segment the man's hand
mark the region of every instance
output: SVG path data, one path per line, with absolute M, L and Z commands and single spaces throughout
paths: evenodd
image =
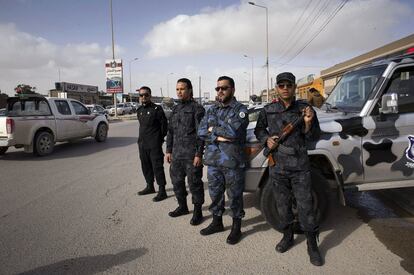
M 217 141 L 222 142 L 229 142 L 232 140 L 219 136 L 217 137 Z
M 308 106 L 303 110 L 304 116 L 304 122 L 306 123 L 310 123 L 312 120 L 314 116 L 314 113 L 311 107 L 309 106 Z
M 195 158 L 194 156 L 193 165 L 194 167 L 198 167 L 201 166 L 202 162 L 201 157 L 196 156 Z
M 276 146 L 277 145 L 276 141 L 279 137 L 275 135 L 276 136 L 268 137 L 267 142 L 267 147 L 271 150 L 273 150 Z
M 166 153 L 166 154 L 165 158 L 166 162 L 170 164 L 172 160 L 172 154 L 170 153 Z
M 314 117 L 314 113 L 311 107 L 309 106 L 307 106 L 303 111 L 304 117 L 303 117 L 305 125 L 304 133 L 310 132 L 309 131 L 311 127 L 312 121 Z

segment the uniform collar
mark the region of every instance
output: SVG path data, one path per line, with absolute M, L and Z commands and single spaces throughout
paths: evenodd
M 297 104 L 296 99 L 294 98 L 289 106 L 289 107 L 286 108 L 286 107 L 283 101 L 281 100 L 276 101 L 275 103 L 277 107 L 278 110 L 282 112 L 283 111 L 285 111 L 295 108 Z

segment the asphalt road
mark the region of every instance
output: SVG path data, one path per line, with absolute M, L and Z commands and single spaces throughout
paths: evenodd
M 92 139 L 85 139 L 72 144 L 64 143 L 57 145 L 52 155 L 40 158 L 13 149 L 0 159 L 0 274 L 210 274 L 403 274 L 414 273 L 414 222 L 412 216 L 373 193 L 350 194 L 351 207 L 340 207 L 333 197 L 328 218 L 321 228 L 320 247 L 326 261 L 324 267 L 314 267 L 309 263 L 304 235 L 296 236 L 296 245 L 285 254 L 277 254 L 273 248 L 282 235 L 269 227 L 262 218 L 258 209 L 257 194 L 244 194 L 246 217 L 242 224 L 244 236 L 241 242 L 233 247 L 225 243 L 231 223 L 231 217 L 225 216 L 224 221 L 227 231 L 206 237 L 199 234 L 199 230 L 209 224 L 211 217 L 207 210 L 208 203 L 203 208 L 208 220 L 196 227 L 189 225 L 190 215 L 173 219 L 166 214 L 175 208 L 177 203 L 173 196 L 166 166 L 169 199 L 158 203 L 152 202 L 152 195 L 142 197 L 135 194 L 146 185 L 140 170 L 136 139 L 138 130 L 136 120 L 110 124 L 109 138 L 106 143 L 97 143 Z M 206 191 L 207 203 L 211 202 Z

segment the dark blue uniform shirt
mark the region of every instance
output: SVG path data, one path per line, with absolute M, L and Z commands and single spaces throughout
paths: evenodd
M 209 108 L 200 125 L 198 132 L 199 137 L 205 141 L 205 145 L 204 164 L 211 166 L 233 168 L 245 168 L 245 160 L 244 147 L 246 140 L 246 129 L 249 123 L 248 118 L 247 107 L 240 103 L 235 98 L 234 97 L 226 107 L 221 104 L 216 104 Z M 217 136 L 220 136 L 230 140 L 229 142 L 221 142 L 217 141 Z M 208 131 L 209 127 L 213 127 L 212 132 Z

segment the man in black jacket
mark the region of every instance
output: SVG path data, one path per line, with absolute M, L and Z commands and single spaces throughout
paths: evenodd
M 187 177 L 189 188 L 192 195 L 192 202 L 194 206 L 193 218 L 190 220 L 190 224 L 197 225 L 201 223 L 203 218 L 202 213 L 202 206 L 204 202 L 204 191 L 202 179 L 202 156 L 204 148 L 204 141 L 197 137 L 197 130 L 200 122 L 205 113 L 204 108 L 193 99 L 193 93 L 191 81 L 185 77 L 177 81 L 176 89 L 178 100 L 178 104 L 173 107 L 171 116 L 169 120 L 169 124 L 167 138 L 166 161 L 170 164 L 170 176 L 174 188 L 174 192 L 178 202 L 178 207 L 173 211 L 169 212 L 169 216 L 174 217 L 178 217 L 189 213 L 187 202 L 187 193 L 185 185 L 185 177 Z
M 314 110 L 304 101 L 295 101 L 295 76 L 288 71 L 277 75 L 277 87 L 278 100 L 268 105 L 260 112 L 255 131 L 256 138 L 270 149 L 276 165 L 270 168 L 270 175 L 274 190 L 281 227 L 284 234 L 282 239 L 276 246 L 276 251 L 282 253 L 288 250 L 294 243 L 293 228 L 294 216 L 292 212 L 292 194 L 296 200 L 300 224 L 307 237 L 308 253 L 312 264 L 319 266 L 324 263 L 319 252 L 316 240 L 318 235 L 318 226 L 313 209 L 311 186 L 310 164 L 307 152 L 306 142 L 319 139 L 320 127 Z M 297 120 L 301 122 L 284 140 L 277 144 L 278 137 L 286 125 Z
M 142 170 L 147 184 L 146 188 L 137 193 L 140 195 L 155 193 L 154 184 L 154 174 L 158 185 L 159 185 L 159 191 L 156 197 L 152 198 L 154 202 L 165 200 L 167 196 L 165 188 L 166 182 L 163 164 L 164 155 L 162 149 L 162 145 L 167 132 L 167 120 L 162 107 L 155 104 L 151 101 L 151 88 L 144 86 L 139 89 L 139 94 L 141 102 L 141 106 L 137 110 L 137 116 L 139 123 L 139 131 L 138 144 Z

